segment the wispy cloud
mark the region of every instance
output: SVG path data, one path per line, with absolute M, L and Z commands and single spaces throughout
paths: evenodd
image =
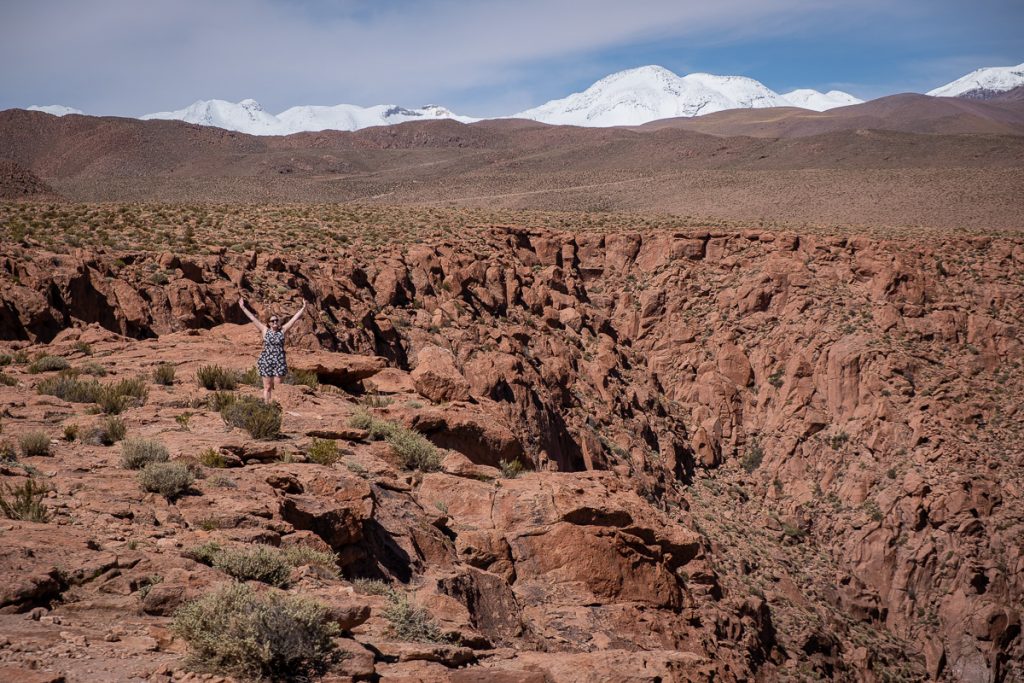
M 0 13 L 0 60 L 9 67 L 0 72 L 0 107 L 58 103 L 74 105 L 92 113 L 133 115 L 183 106 L 197 99 L 254 97 L 274 112 L 296 104 L 376 103 L 422 104 L 432 100 L 477 115 L 495 115 L 538 103 L 538 97 L 580 80 L 605 75 L 594 70 L 607 50 L 628 54 L 630 46 L 673 43 L 683 46 L 720 46 L 808 32 L 846 16 L 885 16 L 887 3 L 877 0 L 723 0 L 691 2 L 676 0 L 483 0 L 472 2 L 451 0 L 330 2 L 326 0 L 151 0 L 39 0 L 29 3 L 5 3 Z M 621 62 L 614 69 L 639 65 Z

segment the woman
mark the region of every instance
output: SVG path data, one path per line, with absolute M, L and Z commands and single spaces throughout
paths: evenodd
M 302 308 L 282 326 L 279 318 L 276 314 L 271 316 L 269 320 L 269 327 L 260 322 L 258 318 L 248 309 L 244 298 L 240 298 L 240 305 L 242 311 L 260 331 L 264 343 L 263 350 L 257 362 L 257 368 L 262 378 L 263 384 L 263 400 L 270 404 L 276 379 L 280 381 L 287 373 L 286 358 L 284 348 L 284 335 L 295 323 L 306 309 L 306 302 L 302 303 Z

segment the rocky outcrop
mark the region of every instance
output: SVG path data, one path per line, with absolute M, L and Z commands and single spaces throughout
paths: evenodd
M 484 226 L 459 246 L 436 238 L 408 247 L 345 248 L 320 261 L 222 251 L 200 257 L 134 253 L 37 254 L 31 262 L 11 246 L 0 263 L 3 335 L 71 352 L 75 339 L 61 329 L 93 323 L 125 337 L 172 339 L 176 330 L 197 330 L 240 318 L 234 300 L 239 286 L 255 300 L 287 286 L 311 303 L 312 313 L 293 329 L 292 364 L 353 395 L 374 392 L 385 413 L 468 458 L 465 474 L 517 460 L 539 473 L 495 487 L 467 476 L 429 474 L 414 495 L 421 510 L 446 506 L 445 520 L 424 529 L 406 528 L 383 512 L 403 487 L 372 488 L 359 511 L 327 494 L 283 490 L 279 515 L 344 550 L 351 571 L 374 569 L 406 580 L 437 562 L 452 573 L 438 579 L 441 593 L 462 605 L 463 627 L 498 641 L 521 631 L 551 649 L 578 645 L 699 651 L 686 637 L 686 622 L 716 623 L 748 662 L 812 661 L 820 675 L 849 676 L 906 666 L 935 678 L 1012 681 L 1024 656 L 1017 605 L 1024 594 L 1019 488 L 1024 310 L 1024 244 L 1012 238 L 951 237 L 922 242 L 760 231 L 567 232 Z M 344 419 L 321 406 L 318 420 L 303 418 L 302 433 L 338 433 Z M 883 631 L 912 652 L 901 661 L 874 633 Z M 664 630 L 641 617 L 647 609 L 663 611 Z M 168 275 L 166 285 L 146 280 L 152 263 Z M 636 500 L 671 518 L 655 522 Z M 810 546 L 821 548 L 828 560 L 804 556 Z M 574 473 L 572 494 L 562 489 L 564 473 Z

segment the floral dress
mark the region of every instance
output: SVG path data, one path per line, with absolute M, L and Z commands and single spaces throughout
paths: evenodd
M 264 345 L 263 350 L 257 362 L 258 373 L 263 377 L 284 377 L 287 373 L 286 358 L 284 348 L 284 331 L 267 330 L 264 336 Z

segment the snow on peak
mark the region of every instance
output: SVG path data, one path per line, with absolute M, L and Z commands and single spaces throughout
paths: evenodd
M 82 115 L 85 113 L 78 109 L 62 105 L 47 105 L 41 106 L 37 105 L 32 105 L 26 109 L 30 111 L 37 111 L 47 113 L 56 116 L 62 116 L 72 114 Z
M 812 89 L 797 89 L 781 95 L 794 106 L 819 112 L 838 107 L 860 104 L 864 101 L 843 91 L 831 90 L 825 93 Z
M 250 134 L 263 135 L 278 134 L 279 122 L 275 116 L 265 112 L 256 100 L 246 99 L 236 103 L 216 99 L 212 100 L 200 100 L 181 110 L 153 113 L 139 117 L 144 120 L 158 119 L 179 120 L 194 124 L 218 127 Z
M 525 118 L 552 124 L 590 126 L 638 125 L 654 120 L 682 116 L 690 117 L 727 109 L 787 106 L 789 102 L 756 80 L 738 76 L 718 76 L 699 72 L 681 77 L 667 69 L 652 65 L 618 72 L 602 78 L 585 90 L 516 114 L 511 118 Z
M 185 109 L 144 115 L 141 119 L 173 119 L 200 125 L 213 126 L 255 135 L 286 135 L 299 132 L 331 130 L 353 131 L 368 127 L 386 125 L 415 120 L 450 118 L 466 123 L 478 120 L 469 117 L 459 116 L 439 105 L 428 105 L 419 109 L 408 109 L 395 105 L 380 105 L 367 107 L 345 104 L 330 106 L 305 105 L 292 107 L 275 116 L 265 111 L 259 103 L 250 98 L 236 103 L 220 100 L 197 101 Z
M 999 67 L 991 67 L 978 69 L 952 82 L 928 92 L 927 95 L 942 97 L 956 97 L 976 91 L 1004 92 L 1024 85 L 1024 63 L 1015 66 Z

